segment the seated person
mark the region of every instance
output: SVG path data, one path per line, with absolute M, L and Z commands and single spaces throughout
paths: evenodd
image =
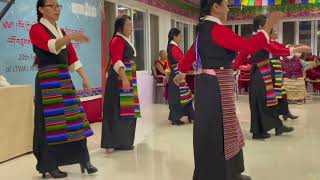
M 164 92 L 164 96 L 167 101 L 168 97 L 168 86 L 167 81 L 169 78 L 170 71 L 168 65 L 167 52 L 165 50 L 161 50 L 159 53 L 159 59 L 155 61 L 155 74 L 157 82 L 158 83 L 166 83 Z
M 166 77 L 167 71 L 166 72 L 167 66 L 167 52 L 165 50 L 161 50 L 159 54 L 159 59 L 155 61 L 156 74 L 154 74 L 158 76 L 162 76 Z M 162 83 L 165 79 L 161 77 L 157 77 L 157 81 L 160 83 Z

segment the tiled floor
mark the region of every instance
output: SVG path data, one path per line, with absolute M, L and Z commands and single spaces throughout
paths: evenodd
M 63 167 L 61 169 L 70 173 L 67 179 L 78 180 L 86 179 L 95 180 L 191 180 L 193 171 L 192 127 L 192 125 L 186 125 L 179 127 L 172 127 L 167 120 L 168 110 L 167 105 L 154 105 L 144 108 L 144 118 L 139 121 L 137 129 L 136 142 L 136 149 L 132 152 L 119 152 L 109 155 L 99 148 L 101 123 L 94 124 L 95 136 L 89 139 L 89 145 L 92 163 L 99 168 L 99 172 L 93 176 L 85 175 L 81 175 L 79 165 Z M 253 141 L 248 131 L 250 124 L 250 114 L 247 96 L 240 96 L 238 103 L 238 115 L 241 122 L 246 139 L 245 157 L 246 163 L 246 173 L 252 176 L 253 180 L 320 180 L 320 97 L 315 97 L 305 105 L 295 105 L 291 106 L 291 111 L 301 117 L 297 120 L 288 122 L 285 124 L 296 127 L 296 131 L 292 134 L 279 137 L 273 137 L 266 141 Z M 35 159 L 31 154 L 0 164 L 0 180 L 19 180 L 40 179 L 41 177 L 35 170 Z

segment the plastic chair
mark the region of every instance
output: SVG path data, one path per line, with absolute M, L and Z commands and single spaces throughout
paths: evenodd
M 243 65 L 239 67 L 239 71 L 238 84 L 238 93 L 241 94 L 241 91 L 244 87 L 244 89 L 248 89 L 250 78 L 251 65 Z

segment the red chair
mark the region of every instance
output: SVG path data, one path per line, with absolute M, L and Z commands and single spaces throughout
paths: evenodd
M 245 92 L 249 91 L 248 90 L 250 78 L 250 74 L 251 68 L 252 67 L 249 63 L 248 65 L 243 65 L 239 67 L 239 71 L 238 86 L 238 90 L 239 94 L 241 94 L 241 90 L 244 89 L 245 89 Z

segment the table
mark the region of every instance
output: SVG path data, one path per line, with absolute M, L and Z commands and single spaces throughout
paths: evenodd
M 4 87 L 0 87 L 0 124 L 1 122 L 0 131 L 0 162 L 2 162 L 24 154 L 32 151 L 34 122 L 33 119 L 34 110 L 33 99 L 33 90 L 32 86 L 24 85 L 13 85 L 15 86 Z

